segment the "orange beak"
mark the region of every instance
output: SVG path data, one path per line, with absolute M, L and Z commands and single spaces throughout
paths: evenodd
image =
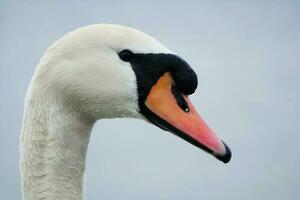
M 145 105 L 148 110 L 146 115 L 148 119 L 158 126 L 171 132 L 194 145 L 206 151 L 225 163 L 229 162 L 231 155 L 230 149 L 227 146 L 213 131 L 203 120 L 197 112 L 187 96 L 181 93 L 177 90 L 173 80 L 171 74 L 167 72 L 163 75 L 151 89 L 145 101 Z

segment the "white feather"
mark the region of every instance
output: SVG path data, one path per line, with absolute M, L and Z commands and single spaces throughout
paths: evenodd
M 23 196 L 24 200 L 49 199 L 84 199 L 84 176 L 86 152 L 93 124 L 99 119 L 106 118 L 126 117 L 143 118 L 139 113 L 136 78 L 130 64 L 120 60 L 117 53 L 124 49 L 129 49 L 136 53 L 170 53 L 170 51 L 155 39 L 135 29 L 116 25 L 103 24 L 84 27 L 69 33 L 52 45 L 46 52 L 38 65 L 31 82 L 26 96 L 24 116 L 20 144 L 20 152 L 21 156 L 20 165 Z

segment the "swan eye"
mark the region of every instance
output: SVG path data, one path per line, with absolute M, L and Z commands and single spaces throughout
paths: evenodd
M 120 59 L 126 62 L 130 61 L 133 55 L 133 53 L 129 50 L 122 50 L 119 54 Z

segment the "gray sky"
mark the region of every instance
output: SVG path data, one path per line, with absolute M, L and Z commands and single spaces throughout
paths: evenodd
M 143 121 L 126 119 L 99 121 L 93 129 L 87 160 L 87 182 L 86 193 L 87 199 L 104 199 L 117 200 L 121 199 L 194 200 L 204 199 L 215 200 L 226 199 L 235 200 L 270 199 L 274 200 L 291 199 L 298 199 L 300 195 L 300 156 L 300 136 L 299 132 L 300 116 L 300 95 L 299 91 L 300 79 L 299 53 L 300 49 L 300 1 L 294 1 L 236 1 L 167 1 L 152 3 L 141 1 L 28 1 L 0 0 L 0 135 L 0 200 L 7 200 L 21 199 L 18 166 L 18 144 L 23 108 L 24 95 L 35 67 L 46 48 L 67 32 L 81 26 L 97 23 L 112 23 L 131 26 L 141 30 L 155 37 L 187 61 L 192 65 L 199 77 L 199 87 L 191 99 L 207 121 L 231 148 L 233 152 L 232 162 L 226 165 L 184 141 Z

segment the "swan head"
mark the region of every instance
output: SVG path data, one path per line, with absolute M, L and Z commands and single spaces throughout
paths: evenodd
M 101 25 L 92 25 L 78 29 L 65 35 L 48 49 L 40 63 L 34 78 L 41 85 L 64 103 L 69 108 L 89 119 L 96 120 L 101 118 L 132 117 L 145 119 L 153 124 L 178 136 L 213 155 L 225 163 L 230 162 L 231 152 L 224 142 L 208 127 L 198 114 L 188 98 L 197 88 L 197 76 L 190 65 L 155 39 L 140 31 L 128 27 L 106 24 Z

